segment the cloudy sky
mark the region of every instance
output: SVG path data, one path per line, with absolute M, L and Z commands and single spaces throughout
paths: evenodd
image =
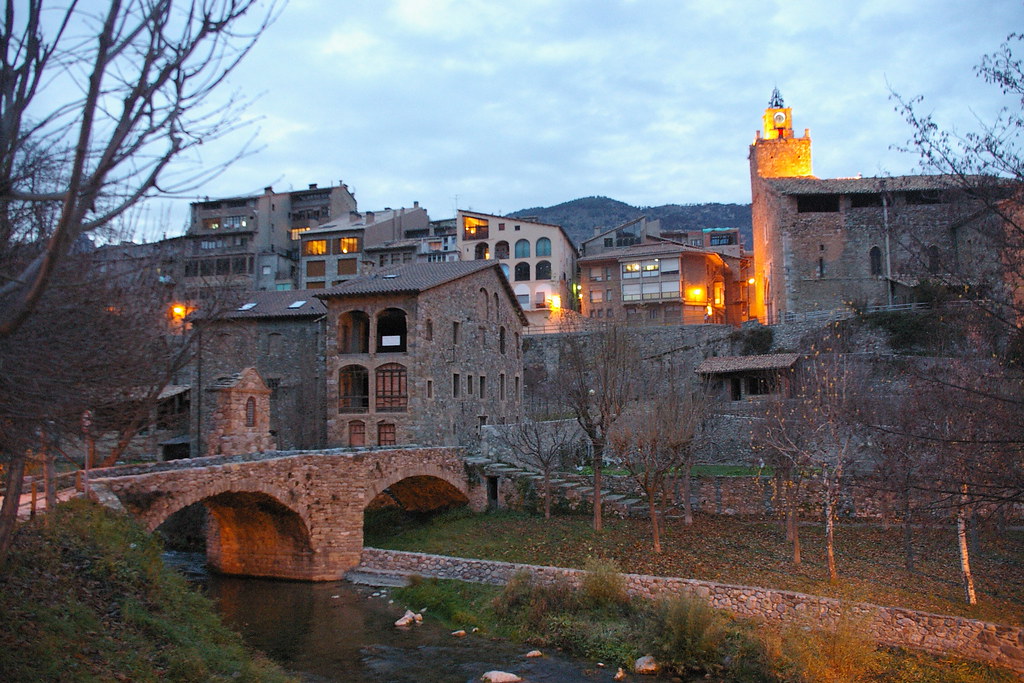
M 977 117 L 988 120 L 1006 102 L 972 73 L 981 55 L 994 51 L 1011 31 L 1024 30 L 1024 4 L 1015 0 L 863 0 L 845 2 L 710 0 L 292 0 L 231 79 L 230 88 L 258 98 L 250 109 L 260 152 L 237 163 L 201 192 L 211 197 L 255 193 L 270 184 L 278 191 L 345 182 L 354 189 L 361 210 L 423 204 L 434 218 L 451 217 L 456 207 L 501 213 L 600 194 L 641 206 L 669 203 L 750 202 L 747 151 L 774 86 L 779 88 L 799 130 L 811 129 L 814 173 L 821 177 L 913 173 L 916 159 L 892 149 L 910 136 L 890 97 L 891 92 L 925 97 L 925 107 L 947 125 L 968 129 Z M 202 148 L 202 164 L 218 162 L 245 139 L 243 134 Z M 170 233 L 179 232 L 185 213 L 176 208 Z

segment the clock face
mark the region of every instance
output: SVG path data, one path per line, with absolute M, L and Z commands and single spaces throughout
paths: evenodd
M 773 119 L 776 125 L 779 126 L 783 125 L 786 121 L 786 117 L 785 113 L 781 112 L 776 112 L 773 117 Z

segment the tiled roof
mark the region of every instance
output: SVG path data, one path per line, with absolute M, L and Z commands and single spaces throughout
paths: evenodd
M 284 291 L 258 291 L 242 293 L 231 308 L 217 317 L 223 319 L 243 319 L 297 317 L 316 317 L 326 313 L 326 308 L 321 300 L 315 297 L 313 290 L 288 290 Z
M 392 249 L 413 248 L 417 247 L 423 240 L 412 238 L 408 239 L 403 239 L 390 241 L 379 244 L 364 247 L 365 252 L 372 252 Z
M 647 256 L 656 256 L 662 254 L 680 254 L 684 253 L 705 254 L 711 254 L 707 250 L 667 240 L 660 241 L 662 242 L 634 245 L 606 250 L 594 255 L 581 258 L 577 261 L 581 263 L 622 258 L 629 258 Z
M 694 371 L 699 374 L 720 374 L 744 371 L 765 370 L 776 370 L 789 368 L 793 366 L 799 358 L 801 354 L 793 353 L 782 353 L 735 357 L 720 357 L 706 358 Z
M 412 263 L 378 270 L 371 274 L 357 277 L 331 288 L 317 291 L 319 298 L 329 298 L 356 295 L 394 293 L 418 293 L 486 269 L 496 267 L 496 260 L 475 260 L 434 263 Z
M 948 189 L 954 187 L 954 181 L 947 176 L 937 175 L 916 175 L 887 177 L 823 179 L 815 178 L 788 178 L 766 179 L 769 185 L 781 194 L 843 194 L 876 193 L 886 191 L 923 191 Z
M 490 268 L 498 268 L 498 262 L 494 260 L 474 260 L 428 263 L 411 263 L 378 270 L 371 274 L 354 278 L 329 289 L 316 291 L 316 296 L 323 299 L 365 295 L 419 293 Z M 515 308 L 523 325 L 528 325 L 526 318 L 507 279 L 499 269 L 498 276 Z

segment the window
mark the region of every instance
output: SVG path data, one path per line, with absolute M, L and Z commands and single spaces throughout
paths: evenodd
M 466 391 L 467 395 L 473 395 L 473 375 L 466 375 Z
M 369 403 L 368 379 L 369 375 L 367 369 L 358 365 L 350 365 L 342 368 L 339 373 L 339 413 L 361 413 L 367 411 Z
M 723 306 L 725 302 L 724 299 L 724 282 L 715 282 L 713 285 L 713 303 L 717 306 Z
M 395 308 L 387 308 L 379 314 L 377 320 L 377 339 L 376 352 L 381 353 L 402 352 L 406 351 L 406 344 L 407 328 L 405 311 Z
M 530 264 L 526 262 L 521 262 L 516 264 L 514 272 L 514 281 L 526 281 L 530 280 Z
M 530 242 L 525 239 L 520 239 L 515 244 L 515 258 L 530 258 Z
M 396 426 L 392 423 L 378 423 L 378 445 L 383 446 L 391 446 L 396 445 Z
M 342 254 L 347 254 L 360 251 L 360 241 L 358 237 L 344 237 L 342 238 L 338 238 L 335 245 L 335 253 Z
M 593 303 L 598 303 L 603 302 L 603 290 L 591 290 L 590 295 L 590 301 Z
M 882 274 L 882 256 L 880 248 L 874 245 L 869 252 L 870 270 L 871 275 L 878 276 Z
M 481 399 L 485 398 L 486 392 L 486 376 L 480 376 L 478 381 L 479 395 Z
M 488 239 L 489 220 L 470 216 L 463 216 L 463 231 L 464 229 L 463 239 L 467 240 Z
M 797 213 L 832 212 L 839 212 L 839 195 L 835 194 L 822 194 L 820 195 L 797 195 Z
M 535 278 L 538 280 L 551 280 L 551 266 L 550 262 L 545 260 L 537 263 L 536 267 Z
M 502 222 L 498 224 L 498 230 L 500 231 L 504 231 L 505 229 L 505 223 Z
M 818 258 L 818 277 L 823 279 L 825 272 L 825 267 L 823 258 Z
M 433 399 L 433 380 L 427 380 L 426 387 L 426 395 L 427 399 Z
M 355 275 L 357 272 L 358 259 L 354 258 L 343 258 L 336 261 L 337 273 L 339 275 Z
M 941 191 L 937 190 L 926 190 L 922 191 L 909 191 L 904 194 L 907 204 L 914 205 L 928 205 L 944 203 L 945 199 Z
M 551 240 L 546 237 L 542 237 L 537 240 L 535 252 L 536 256 L 541 257 L 551 257 Z
M 735 239 L 735 235 L 726 233 L 728 234 L 712 234 L 710 237 L 710 246 L 719 246 L 732 245 L 736 243 Z
M 291 240 L 296 241 L 300 239 L 301 234 L 310 230 L 310 227 L 304 227 L 300 228 L 295 228 L 290 230 L 290 236 Z
M 625 279 L 640 278 L 641 264 L 638 262 L 633 262 L 631 263 L 622 264 L 622 278 Z
M 504 326 L 499 327 L 499 352 L 504 355 L 506 352 L 506 330 Z
M 342 314 L 339 318 L 338 341 L 338 352 L 343 353 L 369 353 L 369 318 L 367 314 L 361 311 L 352 311 Z
M 936 245 L 932 245 L 927 248 L 926 254 L 927 260 L 927 268 L 929 273 L 938 273 L 940 269 L 939 249 Z
M 660 270 L 662 274 L 677 273 L 680 271 L 679 260 L 675 258 L 670 259 L 662 259 L 660 262 Z
M 657 277 L 660 273 L 660 261 L 656 259 L 652 260 L 643 261 L 641 265 L 643 277 Z
M 452 378 L 452 394 L 453 398 L 459 398 L 461 394 L 461 378 L 459 373 L 453 373 Z
M 622 301 L 626 302 L 637 301 L 641 299 L 641 284 L 626 284 L 622 286 Z
M 505 241 L 499 241 L 495 246 L 495 258 L 500 260 L 501 259 L 508 259 L 510 254 L 509 242 Z
M 427 319 L 425 322 L 424 339 L 427 341 L 432 341 L 433 335 L 433 324 L 432 319 Z
M 355 420 L 348 423 L 348 435 L 349 446 L 358 447 L 366 446 L 365 435 L 365 423 L 361 421 Z
M 375 407 L 378 412 L 405 412 L 408 408 L 407 371 L 405 366 L 397 363 L 390 363 L 378 367 L 375 373 L 376 398 Z
M 458 345 L 461 340 L 461 323 L 457 321 L 453 321 L 452 326 L 452 345 Z
M 614 246 L 614 238 L 610 237 L 606 237 L 603 241 L 603 246 L 607 248 L 610 248 Z
M 591 267 L 589 271 L 589 279 L 592 281 L 602 281 L 603 268 L 599 267 Z
M 489 247 L 487 243 L 480 243 L 476 245 L 475 250 L 474 256 L 475 260 L 487 260 L 490 256 Z
M 210 230 L 216 230 L 221 227 L 220 218 L 208 218 L 203 220 L 203 228 Z
M 863 193 L 856 194 L 850 195 L 850 204 L 852 208 L 883 207 L 883 198 L 881 194 Z
M 226 217 L 223 224 L 226 229 L 237 229 L 246 227 L 246 220 L 241 216 L 235 215 L 237 216 L 230 216 Z
M 325 266 L 326 262 L 322 260 L 318 260 L 314 261 L 306 261 L 306 277 L 324 277 L 326 270 Z
M 251 428 L 256 426 L 256 402 L 254 397 L 249 397 L 246 402 L 245 409 L 245 426 Z
M 500 373 L 499 378 L 499 398 L 503 401 L 506 397 L 506 377 L 504 373 Z
M 314 255 L 324 255 L 328 253 L 327 244 L 327 240 L 309 240 L 304 242 L 303 243 L 303 255 L 309 256 Z

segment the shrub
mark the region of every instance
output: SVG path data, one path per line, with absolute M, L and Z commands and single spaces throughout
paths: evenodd
M 588 607 L 599 610 L 616 611 L 620 610 L 630 601 L 626 589 L 625 577 L 621 574 L 613 561 L 599 558 L 588 558 L 584 564 L 585 573 L 582 580 L 581 592 L 585 603 Z
M 542 635 L 549 616 L 555 614 L 571 614 L 579 611 L 580 605 L 577 592 L 563 582 L 556 582 L 552 584 L 540 584 L 529 572 L 520 572 L 513 576 L 502 592 L 493 600 L 492 607 L 497 617 L 526 632 L 526 637 L 537 637 Z
M 722 649 L 727 633 L 727 623 L 723 615 L 701 600 L 682 594 L 663 601 L 654 606 L 648 620 L 648 631 L 647 638 L 659 660 L 680 670 L 708 671 L 720 662 Z
M 788 679 L 802 683 L 850 683 L 869 680 L 878 672 L 880 658 L 876 645 L 858 621 L 850 617 L 844 612 L 833 628 L 792 627 L 782 632 L 781 669 Z

